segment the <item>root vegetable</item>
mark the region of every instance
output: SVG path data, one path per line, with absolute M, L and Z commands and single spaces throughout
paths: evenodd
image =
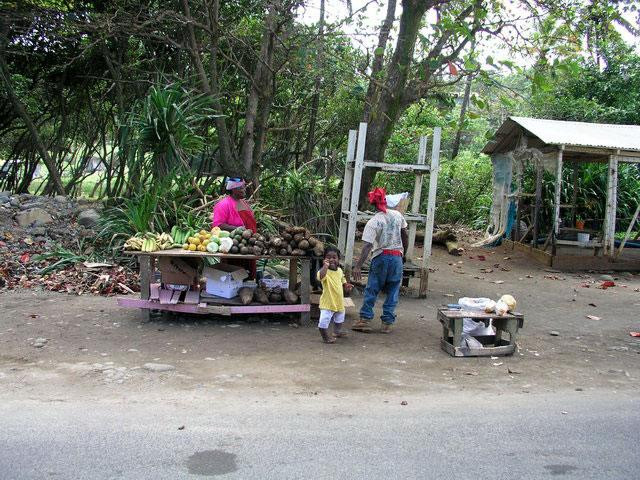
M 281 302 L 282 300 L 282 295 L 274 293 L 272 293 L 269 297 L 269 301 L 272 302 Z
M 283 248 L 279 250 L 279 254 L 284 256 L 289 254 L 288 250 L 285 248 Z
M 305 256 L 306 254 L 307 253 L 303 250 L 296 248 L 291 253 L 292 255 L 297 256 Z
M 307 250 L 308 249 L 310 245 L 308 241 L 307 240 L 303 240 L 298 243 L 298 248 L 303 250 Z
M 252 237 L 252 233 L 251 230 L 246 230 L 242 233 L 242 237 L 245 239 L 248 239 Z
M 309 245 L 312 249 L 313 248 L 317 245 L 318 241 L 316 238 L 312 237 L 311 237 L 308 239 Z
M 269 300 L 268 296 L 266 292 L 260 288 L 256 288 L 254 292 L 254 300 L 262 304 L 268 304 Z
M 238 295 L 242 304 L 246 305 L 250 304 L 253 298 L 254 294 L 252 289 L 247 287 L 243 287 L 238 291 Z
M 245 246 L 242 246 L 240 249 L 240 254 L 245 255 L 249 254 L 249 248 Z
M 298 302 L 298 297 L 295 293 L 288 289 L 283 291 L 282 295 L 285 301 L 289 304 L 294 304 Z
M 293 240 L 297 243 L 301 242 L 304 238 L 304 235 L 302 233 L 298 233 L 294 235 Z

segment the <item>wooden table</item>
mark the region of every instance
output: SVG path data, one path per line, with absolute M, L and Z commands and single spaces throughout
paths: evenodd
M 477 356 L 510 355 L 516 351 L 516 336 L 519 328 L 523 328 L 524 316 L 519 313 L 510 313 L 501 316 L 494 313 L 486 313 L 482 312 L 440 308 L 438 312 L 438 318 L 443 328 L 443 337 L 441 341 L 441 348 L 453 356 Z M 463 330 L 463 318 L 470 318 L 475 321 L 483 321 L 487 326 L 492 319 L 492 324 L 496 330 L 495 336 L 481 337 L 473 336 L 483 343 L 489 342 L 495 346 L 491 347 L 487 346 L 481 349 L 472 349 L 460 346 Z M 509 340 L 504 339 L 505 333 L 509 333 Z
M 299 313 L 301 324 L 306 325 L 310 323 L 310 301 L 311 289 L 310 280 L 311 258 L 300 256 L 265 256 L 228 254 L 190 251 L 179 249 L 170 249 L 151 252 L 131 251 L 124 252 L 138 257 L 140 277 L 140 299 L 121 297 L 117 299 L 119 306 L 143 309 L 147 311 L 152 310 L 158 310 L 198 314 L 214 314 L 225 315 L 248 314 L 289 313 Z M 301 266 L 300 304 L 278 304 L 266 305 L 254 303 L 247 305 L 234 305 L 222 298 L 220 303 L 202 302 L 195 304 L 162 304 L 151 299 L 151 286 L 156 270 L 156 259 L 163 257 L 176 257 L 188 259 L 196 258 L 202 260 L 207 257 L 217 258 L 221 260 L 258 260 L 265 259 L 289 261 L 289 285 L 293 290 L 298 280 L 298 262 Z

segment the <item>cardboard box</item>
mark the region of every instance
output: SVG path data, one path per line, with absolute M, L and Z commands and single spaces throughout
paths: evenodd
M 175 257 L 159 257 L 159 269 L 161 273 L 162 282 L 166 284 L 187 285 L 192 285 L 198 283 L 198 265 L 181 258 Z
M 206 281 L 206 293 L 228 299 L 236 296 L 239 289 L 243 287 L 243 280 L 248 277 L 247 271 L 242 267 L 230 265 L 222 263 L 212 267 L 207 267 L 203 270 Z

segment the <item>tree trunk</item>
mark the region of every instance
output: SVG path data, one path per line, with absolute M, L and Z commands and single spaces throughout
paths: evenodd
M 384 154 L 394 127 L 398 119 L 408 106 L 403 95 L 406 87 L 415 48 L 418 32 L 425 12 L 430 6 L 430 2 L 419 0 L 403 0 L 397 43 L 391 60 L 389 64 L 384 82 L 380 87 L 378 97 L 371 100 L 371 109 L 365 147 L 365 156 L 367 160 L 377 162 L 384 162 Z M 376 170 L 368 168 L 363 171 L 360 196 L 360 203 L 365 204 L 367 197 L 367 193 L 375 177 Z
M 14 108 L 25 124 L 31 135 L 46 167 L 49 172 L 49 178 L 55 192 L 64 195 L 64 186 L 55 164 L 49 155 L 47 149 L 32 120 L 21 101 L 16 95 L 10 80 L 8 68 L 4 56 L 4 51 L 0 51 L 0 79 L 5 86 L 7 94 Z
M 464 95 L 459 118 L 458 126 L 452 149 L 451 158 L 452 160 L 456 158 L 459 152 L 460 145 L 463 128 L 470 97 L 472 82 L 472 77 L 468 76 L 466 80 Z
M 324 61 L 324 33 L 325 11 L 325 0 L 320 0 L 320 14 L 318 32 L 318 42 L 316 64 L 317 71 L 314 86 L 314 91 L 311 105 L 309 129 L 307 139 L 304 161 L 306 163 L 311 160 L 315 143 L 315 133 L 318 111 L 320 90 L 322 81 L 322 69 Z

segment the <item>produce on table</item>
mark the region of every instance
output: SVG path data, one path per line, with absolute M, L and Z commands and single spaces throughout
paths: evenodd
M 219 250 L 220 253 L 229 253 L 230 250 L 233 245 L 233 241 L 228 237 L 226 237 L 220 239 L 220 243 Z
M 169 234 L 165 233 L 156 234 L 154 233 L 147 233 L 143 235 L 137 235 L 128 239 L 124 245 L 127 250 L 134 250 L 146 252 L 151 252 L 173 248 L 174 244 L 174 239 Z
M 253 292 L 253 297 L 255 301 L 263 304 L 274 303 L 280 303 L 284 301 L 285 303 L 292 304 L 298 303 L 299 297 L 292 290 L 284 289 L 278 286 L 272 288 L 268 288 L 263 281 Z
M 238 295 L 242 304 L 247 305 L 251 303 L 253 299 L 254 294 L 252 289 L 248 287 L 243 287 L 238 291 Z

